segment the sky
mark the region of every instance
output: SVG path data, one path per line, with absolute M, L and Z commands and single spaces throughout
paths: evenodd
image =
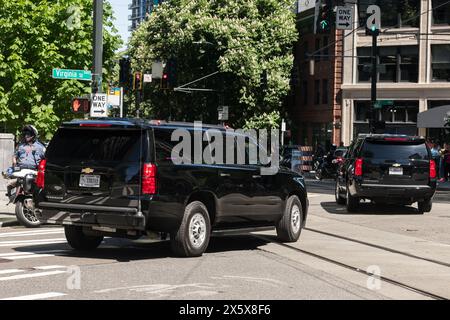
M 129 23 L 128 19 L 128 15 L 132 12 L 128 10 L 128 6 L 131 2 L 131 0 L 109 0 L 113 8 L 115 19 L 115 25 L 119 32 L 121 36 L 123 41 L 126 42 L 130 35 L 130 33 L 128 30 Z M 122 47 L 125 48 L 125 45 Z

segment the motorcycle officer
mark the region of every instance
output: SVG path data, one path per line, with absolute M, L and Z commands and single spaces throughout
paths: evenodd
M 25 125 L 22 130 L 22 138 L 21 143 L 17 146 L 15 154 L 12 159 L 13 163 L 13 167 L 20 167 L 20 169 L 27 169 L 36 170 L 40 162 L 44 157 L 45 153 L 45 146 L 37 140 L 38 138 L 38 131 L 34 126 L 30 125 Z M 17 179 L 11 179 L 7 185 L 8 197 L 11 193 L 11 190 L 15 188 L 17 183 Z M 12 168 L 9 168 L 7 172 L 11 174 Z

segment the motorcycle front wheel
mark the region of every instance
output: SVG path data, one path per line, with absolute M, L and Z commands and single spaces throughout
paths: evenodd
M 17 219 L 22 225 L 28 228 L 35 228 L 40 227 L 41 223 L 37 218 L 34 211 L 34 208 L 32 209 L 27 208 L 22 201 L 18 201 L 16 204 L 15 211 Z

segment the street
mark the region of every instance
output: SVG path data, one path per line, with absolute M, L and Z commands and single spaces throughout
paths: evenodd
M 5 227 L 0 229 L 0 299 L 165 299 L 223 299 L 266 299 L 270 300 L 319 299 L 450 299 L 450 227 L 449 194 L 443 191 L 436 197 L 433 211 L 421 216 L 414 207 L 379 207 L 368 203 L 362 205 L 360 214 L 347 214 L 345 207 L 334 204 L 333 181 L 312 181 L 308 182 L 310 209 L 308 221 L 298 243 L 284 244 L 275 242 L 275 231 L 256 232 L 250 235 L 216 236 L 212 238 L 206 254 L 199 258 L 174 258 L 168 241 L 141 239 L 136 241 L 107 238 L 97 250 L 87 253 L 75 253 L 67 246 L 62 227 L 43 226 L 37 229 L 26 229 L 22 227 Z

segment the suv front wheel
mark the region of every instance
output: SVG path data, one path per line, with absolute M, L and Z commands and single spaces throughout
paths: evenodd
M 185 257 L 197 257 L 202 255 L 207 249 L 209 242 L 211 230 L 210 218 L 206 207 L 201 201 L 194 201 L 186 206 L 182 222 L 178 230 L 170 235 L 172 251 L 178 256 Z
M 289 197 L 286 203 L 286 207 L 282 218 L 276 227 L 278 239 L 283 242 L 296 242 L 299 238 L 301 233 L 303 222 L 303 214 L 302 205 L 298 197 L 294 195 L 294 196 Z

